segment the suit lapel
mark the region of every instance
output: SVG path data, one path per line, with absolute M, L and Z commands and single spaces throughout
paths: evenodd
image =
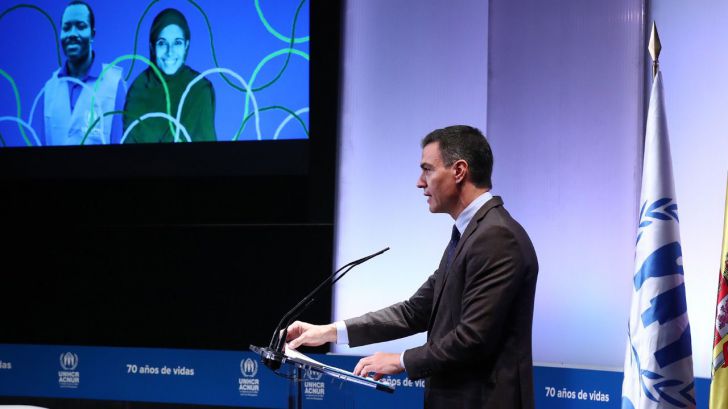
M 454 251 L 450 268 L 446 268 L 446 262 L 441 262 L 440 269 L 440 278 L 436 281 L 435 290 L 435 296 L 430 321 L 427 329 L 431 328 L 437 310 L 439 306 L 439 302 L 446 282 L 450 274 L 450 270 L 454 267 L 461 251 L 470 237 L 475 231 L 480 223 L 491 209 L 503 204 L 502 200 L 499 196 L 495 196 L 484 204 L 473 217 L 463 233 Z

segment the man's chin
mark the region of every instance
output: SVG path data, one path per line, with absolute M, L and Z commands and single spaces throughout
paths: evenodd
M 76 65 L 86 60 L 87 60 L 88 54 L 82 54 L 75 52 L 66 52 L 66 57 L 71 64 Z

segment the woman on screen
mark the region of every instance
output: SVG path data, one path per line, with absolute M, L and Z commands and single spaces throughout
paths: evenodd
M 200 74 L 185 64 L 190 44 L 190 30 L 186 19 L 182 13 L 175 9 L 169 8 L 159 13 L 153 21 L 149 36 L 151 60 L 161 72 L 168 88 L 171 106 L 171 117 L 176 117 L 180 101 L 189 83 Z M 152 68 L 148 67 L 134 80 L 127 94 L 123 122 L 125 138 L 122 143 L 139 143 L 188 141 L 183 131 L 177 131 L 177 125 L 165 118 L 151 117 L 138 121 L 143 115 L 150 113 L 167 114 L 167 107 L 164 86 Z M 215 114 L 215 94 L 211 82 L 204 78 L 193 84 L 185 99 L 180 118 L 180 124 L 186 129 L 191 141 L 215 141 L 216 137 L 214 122 Z M 131 132 L 126 133 L 131 126 Z

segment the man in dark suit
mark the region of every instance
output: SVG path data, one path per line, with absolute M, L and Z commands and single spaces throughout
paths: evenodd
M 455 222 L 451 239 L 438 268 L 409 300 L 348 320 L 327 325 L 313 325 L 301 322 L 293 323 L 288 330 L 289 347 L 294 349 L 301 345 L 317 346 L 329 341 L 357 346 L 404 337 L 427 330 L 427 343 L 399 354 L 378 353 L 360 360 L 353 372 L 360 375 L 374 374 L 375 379 L 405 371 L 410 379 L 426 378 L 425 408 L 534 408 L 531 342 L 533 308 L 538 268 L 536 255 L 528 235 L 503 207 L 503 200 L 490 194 L 493 159 L 489 144 L 480 131 L 468 126 L 452 126 L 431 132 L 422 141 L 421 175 L 416 185 L 424 191 L 431 213 L 449 213 Z

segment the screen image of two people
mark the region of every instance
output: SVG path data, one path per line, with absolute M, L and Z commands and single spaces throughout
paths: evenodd
M 167 8 L 155 16 L 149 34 L 149 55 L 154 67 L 149 66 L 136 77 L 127 90 L 120 67 L 103 64 L 95 60 L 94 46 L 95 30 L 95 18 L 92 8 L 84 1 L 71 1 L 62 14 L 60 39 L 65 59 L 63 65 L 53 73 L 45 85 L 41 107 L 43 124 L 43 145 L 85 145 L 100 144 L 215 141 L 215 93 L 211 82 L 204 78 L 187 87 L 200 74 L 185 64 L 189 49 L 191 33 L 186 17 L 176 9 Z M 178 113 L 180 102 L 184 102 L 179 117 Z

